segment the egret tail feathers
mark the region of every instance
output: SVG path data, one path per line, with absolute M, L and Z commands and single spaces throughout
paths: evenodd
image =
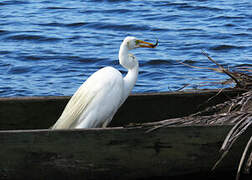
M 84 88 L 86 87 L 80 87 L 78 90 L 72 97 L 69 101 L 64 110 L 62 114 L 55 124 L 52 127 L 52 129 L 68 129 L 72 127 L 73 125 L 77 123 L 78 119 L 84 110 L 92 100 L 95 96 L 94 93 L 87 92 L 89 91 Z

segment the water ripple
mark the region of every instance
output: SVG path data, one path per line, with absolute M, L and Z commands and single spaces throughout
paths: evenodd
M 19 5 L 28 4 L 30 3 L 26 1 L 12 0 L 6 0 L 8 1 L 0 2 L 0 4 L 1 6 L 6 5 Z
M 11 32 L 4 30 L 0 30 L 0 37 L 2 35 L 9 34 Z
M 88 23 L 86 27 L 88 28 L 95 29 L 99 29 L 103 30 L 108 29 L 106 30 L 122 31 L 126 31 L 124 30 L 130 31 L 134 31 L 132 32 L 139 31 L 143 31 L 151 29 L 146 25 L 142 26 L 141 26 L 134 24 L 123 24 L 119 25 L 119 24 L 110 23 L 102 22 L 104 23 L 96 22 L 91 22 L 93 23 Z
M 70 10 L 74 8 L 65 7 L 53 6 L 48 6 L 50 7 L 46 7 L 45 9 L 52 10 Z
M 208 79 L 226 79 L 224 75 L 207 70 L 193 69 L 178 62 L 183 62 L 195 66 L 216 67 L 201 53 L 202 49 L 208 52 L 210 56 L 224 66 L 235 68 L 250 66 L 252 59 L 252 31 L 251 10 L 252 4 L 251 0 L 237 1 L 223 1 L 211 0 L 183 1 L 179 0 L 169 1 L 161 1 L 151 0 L 147 1 L 103 0 L 90 0 L 86 1 L 80 0 L 71 1 L 63 0 L 57 1 L 41 0 L 37 1 L 13 0 L 0 1 L 0 70 L 1 74 L 0 83 L 0 96 L 62 95 L 71 95 L 85 79 L 97 70 L 105 66 L 112 66 L 118 69 L 125 75 L 127 71 L 118 63 L 118 50 L 124 37 L 130 35 L 148 41 L 160 40 L 159 46 L 154 49 L 139 48 L 131 52 L 139 59 L 140 68 L 138 80 L 133 92 L 155 92 L 175 90 L 186 84 L 192 84 L 192 87 L 198 87 L 197 84 Z
M 245 48 L 243 46 L 239 46 L 229 45 L 217 45 L 209 49 L 217 51 L 228 50 L 236 49 L 240 49 Z
M 5 38 L 7 40 L 15 40 L 22 41 L 24 40 L 29 41 L 44 42 L 48 43 L 49 42 L 53 42 L 61 40 L 59 38 L 47 37 L 39 35 L 22 34 L 17 34 L 19 35 L 11 35 Z
M 73 28 L 78 27 L 76 28 L 81 27 L 86 25 L 89 23 L 82 22 L 70 23 L 66 24 L 68 23 L 65 23 L 51 22 L 50 23 L 40 24 L 35 24 L 41 26 L 56 27 L 66 27 Z
M 169 66 L 175 63 L 169 60 L 155 59 L 152 60 L 150 60 L 144 63 L 143 66 L 161 66 L 159 67 L 164 66 Z
M 31 67 L 23 66 L 17 66 L 13 67 L 10 67 L 8 71 L 9 74 L 15 74 L 13 75 L 18 74 L 22 74 L 30 72 L 32 68 Z

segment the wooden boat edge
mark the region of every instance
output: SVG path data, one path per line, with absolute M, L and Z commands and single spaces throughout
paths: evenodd
M 204 178 L 209 172 L 212 166 L 219 156 L 218 151 L 227 133 L 230 129 L 232 125 L 201 126 L 202 125 L 174 127 L 165 127 L 150 133 L 145 132 L 155 124 L 149 125 L 143 123 L 138 126 L 119 126 L 102 129 L 68 130 L 53 130 L 40 128 L 32 129 L 6 130 L 0 130 L 0 142 L 4 148 L 0 148 L 0 155 L 2 160 L 0 163 L 0 177 L 4 177 L 4 179 L 53 179 L 57 178 L 66 179 L 72 178 L 77 179 L 107 179 L 134 179 L 156 177 L 168 177 L 187 176 L 190 174 L 201 174 Z M 197 95 L 203 94 L 206 99 L 217 94 L 219 90 L 214 91 L 171 93 L 132 94 L 121 111 L 129 111 L 130 105 L 134 104 L 136 100 L 143 100 L 144 104 L 151 100 L 159 101 L 169 96 L 174 97 L 175 94 L 183 99 L 193 93 Z M 241 155 L 242 148 L 251 135 L 251 127 L 234 146 L 230 155 L 216 170 L 217 177 L 223 173 L 226 175 L 234 174 L 237 165 Z M 0 101 L 15 107 L 17 101 L 19 107 L 26 108 L 34 104 L 44 102 L 43 106 L 60 101 L 60 103 L 67 102 L 68 97 L 21 97 L 17 98 L 1 98 Z M 236 92 L 230 91 L 235 95 L 242 92 Z M 26 111 L 20 115 L 28 113 Z
M 153 177 L 157 176 L 162 177 L 173 177 L 194 174 L 199 174 L 206 176 L 219 156 L 218 151 L 227 133 L 231 127 L 230 125 L 216 126 L 194 126 L 166 127 L 150 133 L 146 133 L 149 127 L 121 128 L 122 127 L 104 129 L 54 130 L 43 129 L 39 130 L 13 130 L 0 132 L 0 140 L 3 147 L 0 151 L 1 158 L 0 169 L 5 169 L 4 173 L 7 179 L 24 179 L 28 178 L 45 179 L 54 179 L 57 177 L 64 179 L 70 175 L 75 179 L 101 179 L 104 175 L 108 179 L 135 179 Z M 242 148 L 252 134 L 251 127 L 247 132 L 234 146 L 230 154 L 216 170 L 216 175 L 224 173 L 234 174 L 238 162 L 241 155 Z M 43 178 L 37 177 L 39 173 Z M 29 171 L 25 171 L 28 167 Z
M 222 91 L 218 90 L 190 91 L 184 92 L 173 92 L 151 93 L 132 94 L 120 108 L 114 117 L 111 123 L 111 127 L 117 127 L 124 126 L 130 123 L 145 123 L 153 121 L 157 121 L 177 117 L 182 117 L 197 112 L 199 109 L 199 105 L 202 108 L 220 103 L 243 92 L 240 90 L 231 90 L 227 89 Z M 51 96 L 47 97 L 8 97 L 0 98 L 0 120 L 0 130 L 11 129 L 45 129 L 51 127 L 59 117 L 70 97 L 68 96 Z

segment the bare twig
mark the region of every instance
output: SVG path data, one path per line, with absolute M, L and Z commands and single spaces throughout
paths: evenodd
M 229 71 L 222 66 L 210 57 L 207 53 L 202 50 L 203 56 L 204 54 L 207 58 L 218 66 L 220 70 L 220 72 L 222 72 L 226 74 L 234 80 L 238 87 L 242 87 L 242 86 L 235 76 Z
M 236 176 L 236 180 L 239 180 L 241 170 L 243 163 L 245 159 L 245 157 L 249 148 L 252 143 L 252 137 L 250 137 L 250 139 L 247 144 L 243 152 L 239 165 Z M 252 152 L 250 155 L 252 156 Z
M 247 160 L 247 163 L 245 164 L 244 171 L 247 175 L 248 174 L 250 173 L 250 169 L 252 166 L 252 150 L 250 154 L 250 155 Z M 250 141 L 249 146 L 251 146 L 251 142 Z
M 222 74 L 222 72 L 223 71 L 218 68 L 213 68 L 205 67 L 193 66 L 180 61 L 176 61 L 179 63 L 192 68 L 203 69 L 212 70 L 217 72 L 221 72 Z

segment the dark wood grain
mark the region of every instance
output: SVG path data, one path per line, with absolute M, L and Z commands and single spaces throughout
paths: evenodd
M 164 127 L 149 133 L 145 132 L 155 126 L 155 122 L 166 119 L 186 116 L 208 106 L 223 102 L 230 98 L 238 95 L 241 91 L 226 90 L 220 93 L 216 91 L 205 91 L 189 92 L 142 94 L 131 95 L 119 110 L 113 120 L 110 128 L 100 129 L 70 130 L 52 130 L 48 129 L 58 118 L 70 97 L 34 97 L 0 98 L 0 179 L 10 180 L 15 179 L 36 179 L 40 180 L 71 179 L 88 179 L 121 179 L 166 179 L 170 177 L 174 179 L 186 179 L 190 178 L 199 179 L 220 179 L 222 174 L 225 178 L 234 178 L 236 169 L 245 143 L 252 134 L 251 127 L 239 140 L 233 147 L 229 155 L 219 166 L 214 173 L 210 173 L 211 168 L 219 157 L 218 151 L 227 133 L 230 129 L 231 125 L 215 126 L 195 126 L 173 127 Z M 126 126 L 130 124 L 141 123 L 154 122 L 138 126 Z
M 28 130 L 0 131 L 0 138 L 1 145 L 0 152 L 0 174 L 2 178 L 9 179 L 77 179 L 136 179 L 152 177 L 165 177 L 200 173 L 207 177 L 213 165 L 218 157 L 218 150 L 225 136 L 230 128 L 230 126 L 197 126 L 193 127 L 175 127 L 163 128 L 151 133 L 146 133 L 147 128 L 117 128 L 82 130 Z M 241 147 L 246 143 L 246 141 L 252 134 L 250 129 L 246 135 L 234 146 L 231 153 L 216 170 L 216 172 L 234 172 L 242 151 Z

